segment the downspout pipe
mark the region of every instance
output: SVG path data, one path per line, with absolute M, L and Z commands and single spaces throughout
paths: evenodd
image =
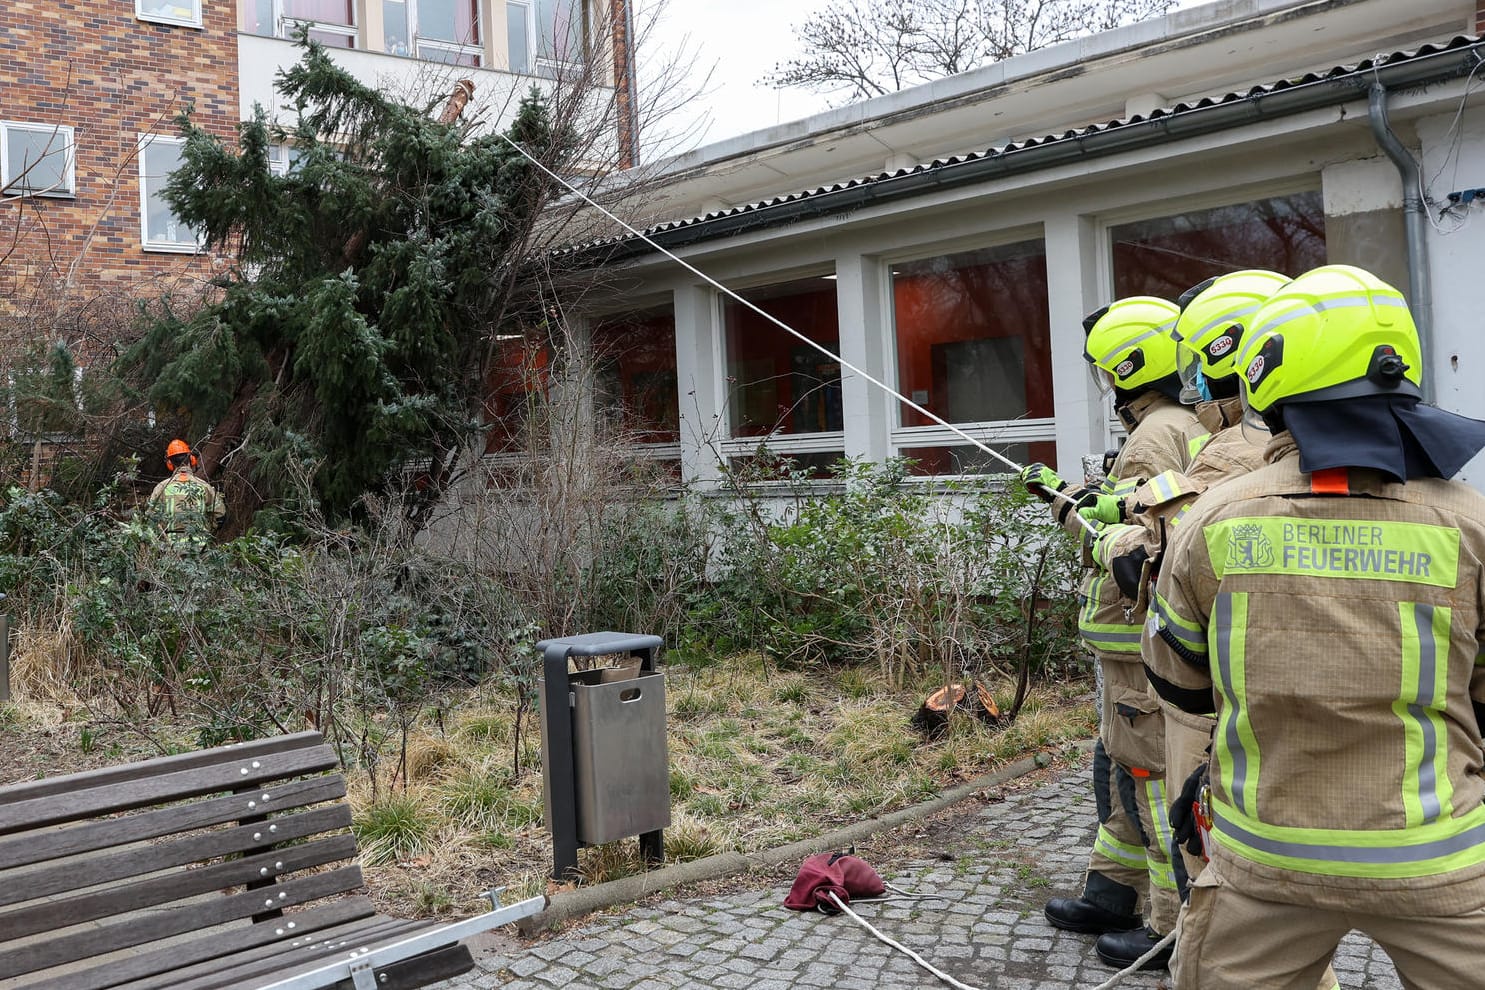
M 1427 260 L 1427 237 L 1428 225 L 1419 164 L 1391 130 L 1387 107 L 1387 90 L 1379 80 L 1371 85 L 1369 93 L 1369 115 L 1371 128 L 1378 144 L 1398 169 L 1402 185 L 1408 272 L 1411 298 L 1409 307 L 1418 331 L 1422 364 L 1422 389 L 1424 402 L 1433 402 L 1435 397 L 1433 356 L 1434 348 L 1432 295 Z

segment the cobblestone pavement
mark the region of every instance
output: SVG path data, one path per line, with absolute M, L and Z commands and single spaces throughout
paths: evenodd
M 1041 909 L 1047 897 L 1079 891 L 1095 814 L 1085 772 L 1079 769 L 983 806 L 940 842 L 953 859 L 911 861 L 883 871 L 888 880 L 908 889 L 944 893 L 947 899 L 858 903 L 862 916 L 963 983 L 1000 990 L 1089 990 L 1113 975 L 1093 954 L 1092 938 L 1058 931 L 1045 923 Z M 677 899 L 637 906 L 584 923 L 558 936 L 525 948 L 507 940 L 496 942 L 472 973 L 440 985 L 440 989 L 505 987 L 511 990 L 549 990 L 554 987 L 637 988 L 708 987 L 766 990 L 831 987 L 843 990 L 934 988 L 946 986 L 845 917 L 795 913 L 782 908 L 783 886 L 710 897 Z M 1336 969 L 1345 989 L 1401 990 L 1393 968 L 1379 948 L 1353 934 L 1335 958 Z M 1165 987 L 1164 974 L 1141 974 L 1123 982 L 1123 988 Z

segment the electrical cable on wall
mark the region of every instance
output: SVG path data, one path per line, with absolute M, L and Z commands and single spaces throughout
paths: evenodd
M 708 284 L 822 354 L 886 392 L 908 407 L 955 434 L 969 444 L 999 461 L 1015 472 L 1021 472 L 1022 466 L 843 358 L 826 347 L 801 333 L 681 258 L 612 213 L 547 166 L 507 135 L 501 132 L 500 137 L 535 166 L 610 220 L 664 256 L 675 262 Z M 1073 516 L 1088 533 L 1096 538 L 1100 531 L 1093 523 L 1074 512 Z M 1053 498 L 1076 506 L 1077 502 L 1064 492 L 1047 490 Z

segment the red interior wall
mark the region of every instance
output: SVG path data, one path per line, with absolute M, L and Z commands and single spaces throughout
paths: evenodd
M 899 389 L 910 397 L 917 390 L 929 391 L 930 401 L 924 405 L 941 416 L 944 397 L 933 394 L 932 346 L 940 343 L 1015 336 L 1023 337 L 1024 375 L 1029 417 L 1038 418 L 1054 416 L 1046 267 L 1044 254 L 956 268 L 957 278 L 936 274 L 906 274 L 895 277 L 893 286 L 898 357 Z M 903 426 L 931 425 L 931 419 L 903 406 Z

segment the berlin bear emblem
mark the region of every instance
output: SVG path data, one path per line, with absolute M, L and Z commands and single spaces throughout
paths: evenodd
M 1271 543 L 1264 533 L 1261 526 L 1254 524 L 1241 524 L 1234 527 L 1229 537 L 1228 552 L 1228 566 L 1238 569 L 1249 570 L 1270 567 L 1274 561 L 1274 551 Z

